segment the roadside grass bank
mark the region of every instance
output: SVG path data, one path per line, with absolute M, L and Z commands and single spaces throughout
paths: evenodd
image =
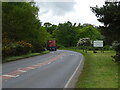
M 98 53 L 93 53 L 93 51 L 89 51 L 86 53 L 81 50 L 80 50 L 76 48 L 64 48 L 64 50 L 70 50 L 82 53 L 84 55 L 85 59 L 85 63 L 82 71 L 80 76 L 79 77 L 77 82 L 75 88 L 119 88 L 119 84 L 118 80 L 119 80 L 118 72 L 119 74 L 118 69 L 118 65 L 119 67 L 118 63 L 116 63 L 112 61 L 112 57 L 110 57 L 115 55 L 115 51 L 106 51 L 103 53 L 102 54 L 99 50 Z
M 2 63 L 14 61 L 26 58 L 30 57 L 37 56 L 49 53 L 51 51 L 44 51 L 40 53 L 29 53 L 24 55 L 18 56 L 13 56 L 7 57 L 3 59 L 2 58 Z

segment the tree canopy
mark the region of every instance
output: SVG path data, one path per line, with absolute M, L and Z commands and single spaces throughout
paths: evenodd
M 105 25 L 101 27 L 103 35 L 104 34 L 106 38 L 106 39 L 112 43 L 113 41 L 117 41 L 118 45 L 117 43 L 116 52 L 116 53 L 115 57 L 114 55 L 115 61 L 120 61 L 120 50 L 119 52 L 120 48 L 120 37 L 119 38 L 120 32 L 120 1 L 116 2 L 105 2 L 105 6 L 104 4 L 103 7 L 97 7 L 99 6 L 93 7 L 91 7 L 92 10 L 95 14 L 98 19 L 98 21 L 104 24 Z
M 2 33 L 3 54 L 5 53 L 9 53 L 5 55 L 10 55 L 11 52 L 16 52 L 16 51 L 20 52 L 19 48 L 20 49 L 21 47 L 21 50 L 26 49 L 30 46 L 34 52 L 35 51 L 40 52 L 45 46 L 46 42 L 50 36 L 46 29 L 41 26 L 41 23 L 39 19 L 38 18 L 38 13 L 39 9 L 38 8 L 35 4 L 34 2 L 3 2 L 2 5 L 2 31 L 3 35 Z M 28 51 L 27 49 L 26 51 Z
M 97 7 L 99 6 L 93 7 L 91 7 L 91 8 L 93 12 L 94 14 L 95 12 L 96 17 L 97 17 L 99 22 L 103 23 L 104 25 L 102 28 L 101 26 L 103 34 L 107 37 L 106 38 L 110 40 L 111 41 L 112 41 L 116 40 L 120 42 L 120 37 L 119 39 L 120 31 L 120 2 L 106 2 L 104 6 L 103 4 L 103 7 Z
M 95 40 L 100 39 L 101 35 L 97 28 L 94 27 L 90 25 L 89 25 L 87 26 L 86 26 L 80 29 L 77 35 L 77 38 L 90 38 L 91 40 Z
M 73 25 L 72 27 L 72 23 L 68 21 L 68 22 L 61 24 L 58 25 L 57 30 L 54 31 L 55 37 L 58 43 L 68 47 L 68 46 L 72 46 L 77 44 L 74 42 L 75 40 L 75 38 L 77 31 Z

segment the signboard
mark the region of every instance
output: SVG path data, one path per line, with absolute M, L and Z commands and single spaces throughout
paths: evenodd
M 103 47 L 103 41 L 101 40 L 96 40 L 98 41 L 94 41 L 93 44 L 94 47 Z

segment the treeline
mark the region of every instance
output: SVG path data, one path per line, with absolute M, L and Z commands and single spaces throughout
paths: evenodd
M 91 40 L 103 39 L 102 38 L 102 36 L 99 29 L 97 28 L 99 27 L 96 27 L 90 24 L 85 24 L 81 25 L 80 22 L 78 25 L 75 23 L 72 24 L 70 21 L 68 21 L 64 23 L 60 23 L 60 24 L 56 26 L 51 24 L 52 23 L 48 23 L 48 22 L 44 24 L 44 25 L 49 33 L 51 34 L 53 40 L 54 38 L 57 42 L 57 46 L 60 47 L 71 47 L 76 46 L 80 38 L 86 38 L 86 37 L 90 39 Z M 48 27 L 45 26 L 47 25 Z
M 60 25 L 55 25 L 48 22 L 44 23 L 43 27 L 42 24 L 38 18 L 38 13 L 39 9 L 38 8 L 35 4 L 34 2 L 3 2 L 2 5 L 2 45 L 2 52 L 3 58 L 9 56 L 13 56 L 25 54 L 31 52 L 40 52 L 44 50 L 45 50 L 47 40 L 51 40 L 53 39 L 57 41 L 57 47 L 67 47 L 76 46 L 77 42 L 78 42 L 79 38 L 89 37 L 91 39 L 99 39 L 101 35 L 100 36 L 100 32 L 97 29 L 97 28 L 89 24 L 80 25 L 82 24 L 76 25 L 76 23 L 72 24 L 70 21 L 63 23 L 58 24 Z
M 112 43 L 115 44 L 117 53 L 115 57 L 117 61 L 119 61 L 120 51 L 119 47 L 120 45 L 119 30 L 120 32 L 119 20 L 120 14 L 119 10 L 120 4 L 116 3 L 112 3 L 106 4 L 102 7 L 91 7 L 93 12 L 95 13 L 98 18 L 99 21 L 103 23 L 104 23 L 104 27 L 97 27 L 90 24 L 85 24 L 81 25 L 79 22 L 78 26 L 76 23 L 72 23 L 69 21 L 68 21 L 64 23 L 60 23 L 57 25 L 52 24 L 49 22 L 47 22 L 42 25 L 42 23 L 38 18 L 38 13 L 39 9 L 38 8 L 35 4 L 34 2 L 3 2 L 2 5 L 2 54 L 3 58 L 9 56 L 13 56 L 20 55 L 32 52 L 40 52 L 45 50 L 46 48 L 46 44 L 47 40 L 56 40 L 57 42 L 57 48 L 70 47 L 76 46 L 79 45 L 79 41 L 84 41 L 87 37 L 87 40 L 91 41 L 98 40 L 104 40 L 105 45 L 112 45 Z
M 39 10 L 35 5 L 35 3 L 21 2 L 3 2 L 2 5 L 2 52 L 3 58 L 7 56 L 9 56 L 20 55 L 25 54 L 29 52 L 40 52 L 44 49 L 46 41 L 49 39 L 50 35 L 45 29 L 45 28 L 41 26 L 41 23 L 39 19 L 38 18 L 38 10 Z

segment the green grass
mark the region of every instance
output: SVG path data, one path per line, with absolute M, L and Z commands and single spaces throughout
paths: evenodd
M 84 67 L 80 76 L 79 77 L 75 87 L 78 88 L 118 88 L 118 63 L 114 63 L 112 60 L 111 56 L 115 55 L 115 51 L 106 51 L 103 53 L 100 52 L 100 51 L 97 53 L 93 53 L 93 51 L 88 51 L 88 53 L 85 53 L 81 50 L 79 50 L 75 48 L 70 49 L 70 48 L 66 50 L 71 50 L 83 53 L 83 54 L 85 58 L 85 62 Z
M 40 53 L 29 53 L 24 55 L 18 56 L 13 56 L 7 57 L 2 60 L 2 63 L 14 61 L 19 60 L 25 58 L 36 56 L 41 55 L 48 53 L 50 52 L 48 51 L 44 51 Z

